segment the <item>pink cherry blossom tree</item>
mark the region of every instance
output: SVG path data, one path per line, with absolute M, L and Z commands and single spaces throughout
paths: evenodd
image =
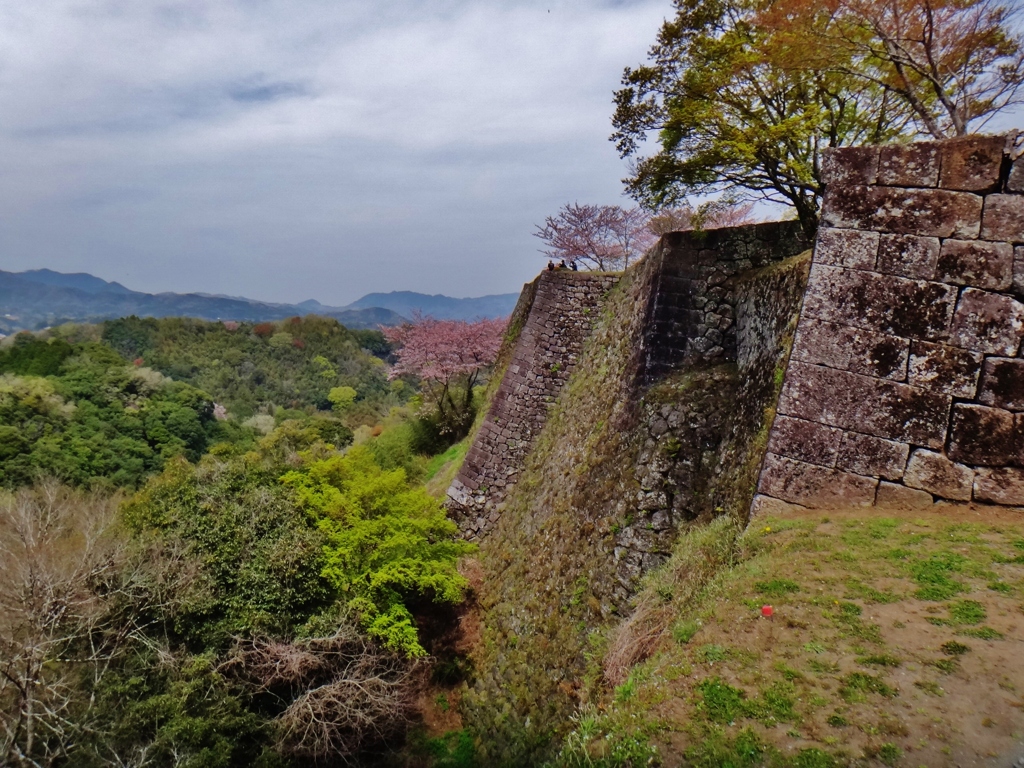
M 508 319 L 485 319 L 472 322 L 456 320 L 442 320 L 416 315 L 413 322 L 390 328 L 382 328 L 385 337 L 398 348 L 396 352 L 397 362 L 390 371 L 389 379 L 410 374 L 421 378 L 424 396 L 437 411 L 442 431 L 460 437 L 468 431 L 473 419 L 473 389 L 486 369 L 493 364 L 499 351 Z

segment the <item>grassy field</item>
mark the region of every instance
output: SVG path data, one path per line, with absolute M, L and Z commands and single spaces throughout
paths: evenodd
M 796 509 L 756 520 L 740 535 L 724 520 L 685 536 L 673 560 L 648 581 L 633 618 L 611 639 L 599 676 L 614 683 L 581 707 L 556 764 L 565 765 L 797 766 L 804 768 L 845 765 L 940 766 L 1006 765 L 1024 749 L 1024 515 L 1018 510 L 940 505 L 926 512 L 886 513 L 865 510 L 821 514 Z M 773 607 L 772 619 L 761 615 L 765 605 Z

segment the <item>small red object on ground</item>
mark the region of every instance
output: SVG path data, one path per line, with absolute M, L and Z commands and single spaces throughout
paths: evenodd
M 762 616 L 770 618 L 773 616 L 774 611 L 772 605 L 764 605 L 761 609 Z

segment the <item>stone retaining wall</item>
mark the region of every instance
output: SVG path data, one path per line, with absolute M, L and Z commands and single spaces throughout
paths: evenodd
M 697 232 L 667 233 L 648 257 L 657 260 L 654 283 L 641 346 L 641 373 L 644 382 L 649 384 L 675 369 L 711 362 L 732 362 L 737 360 L 737 286 L 743 273 L 764 267 L 800 253 L 811 246 L 797 221 L 782 221 Z
M 848 505 L 928 506 L 936 499 L 1024 505 L 1024 361 L 1020 355 L 1024 324 L 1024 210 L 1024 159 L 1017 160 L 1017 135 L 906 145 L 841 149 L 827 155 L 822 220 L 796 338 L 759 482 L 755 511 L 773 498 L 813 508 Z
M 618 275 L 564 271 L 545 271 L 524 290 L 534 295 L 503 379 L 484 421 L 458 475 L 448 491 L 447 509 L 467 538 L 476 539 L 489 530 L 497 520 L 509 486 L 514 483 L 528 450 L 544 425 L 548 411 L 573 370 L 583 342 L 591 330 L 601 298 L 618 281 Z

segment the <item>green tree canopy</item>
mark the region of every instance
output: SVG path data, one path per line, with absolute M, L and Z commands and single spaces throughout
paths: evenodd
M 758 23 L 759 3 L 755 0 L 675 0 L 676 15 L 664 22 L 646 65 L 625 70 L 622 89 L 616 92 L 613 138 L 622 156 L 634 158 L 633 173 L 626 181 L 631 196 L 652 209 L 682 204 L 688 195 L 720 193 L 763 199 L 792 206 L 807 229 L 815 228 L 821 187 L 820 172 L 823 148 L 854 144 L 883 142 L 903 134 L 912 119 L 910 109 L 877 83 L 845 73 L 840 68 L 810 69 L 801 66 L 800 51 L 787 44 L 789 39 Z M 657 136 L 658 152 L 641 157 L 641 146 L 652 132 Z

